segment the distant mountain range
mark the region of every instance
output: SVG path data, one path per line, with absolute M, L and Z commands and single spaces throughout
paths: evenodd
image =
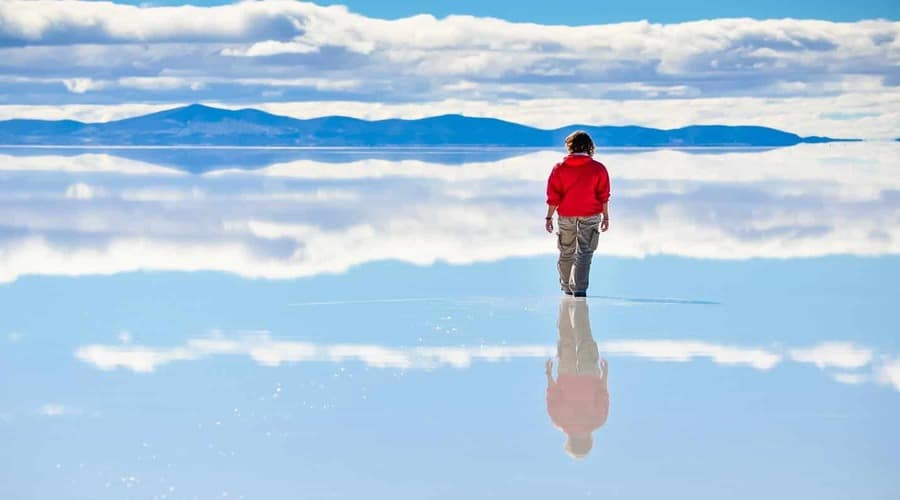
M 498 146 L 559 147 L 567 135 L 578 128 L 588 131 L 601 147 L 689 147 L 712 146 L 742 147 L 749 146 L 775 147 L 843 140 L 824 137 L 805 137 L 772 128 L 753 126 L 698 125 L 669 130 L 632 126 L 603 126 L 573 125 L 547 130 L 491 118 L 480 118 L 457 115 L 445 115 L 413 120 L 393 119 L 370 121 L 340 116 L 300 119 L 276 115 L 254 109 L 229 110 L 195 104 L 136 117 L 101 123 L 86 123 L 70 120 L 55 121 L 20 119 L 0 121 L 0 145 L 158 146 L 188 145 L 197 146 L 351 146 L 367 147 L 390 146 Z

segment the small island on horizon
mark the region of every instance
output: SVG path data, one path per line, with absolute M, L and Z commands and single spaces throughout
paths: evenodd
M 761 126 L 697 125 L 667 130 L 638 126 L 596 126 L 575 124 L 553 129 L 541 129 L 503 120 L 450 114 L 418 119 L 388 119 L 372 121 L 342 116 L 301 119 L 277 115 L 255 109 L 228 110 L 197 103 L 149 114 L 101 123 L 87 123 L 71 120 L 15 119 L 0 121 L 0 144 L 10 146 L 146 146 L 347 147 L 484 146 L 507 147 L 557 147 L 570 132 L 579 129 L 588 131 L 602 147 L 777 147 L 808 143 L 854 141 L 858 139 L 839 139 L 817 136 L 803 137 L 793 133 Z

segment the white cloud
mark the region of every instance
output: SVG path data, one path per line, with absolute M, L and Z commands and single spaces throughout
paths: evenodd
M 306 78 L 243 78 L 228 80 L 232 83 L 247 86 L 256 85 L 270 87 L 293 87 L 310 88 L 318 90 L 329 91 L 351 90 L 359 87 L 364 84 L 360 79 L 314 78 L 304 77 Z
M 547 358 L 555 355 L 557 347 L 549 345 L 485 345 L 469 347 L 457 346 L 393 347 L 369 344 L 319 344 L 307 342 L 273 340 L 268 334 L 229 340 L 218 336 L 188 340 L 185 345 L 172 348 L 155 348 L 144 346 L 115 346 L 93 345 L 77 348 L 76 357 L 103 370 L 122 368 L 145 373 L 175 361 L 196 360 L 216 355 L 244 355 L 265 366 L 276 366 L 288 363 L 358 361 L 375 368 L 432 369 L 446 366 L 464 368 L 477 361 L 494 362 L 518 358 Z M 781 355 L 761 349 L 718 345 L 704 342 L 675 340 L 637 340 L 633 341 L 612 341 L 600 343 L 601 350 L 617 356 L 632 356 L 658 361 L 690 361 L 697 357 L 706 357 L 721 365 L 743 365 L 764 371 L 769 370 L 781 360 Z
M 93 187 L 87 184 L 79 182 L 71 185 L 66 189 L 65 196 L 67 198 L 79 200 L 90 200 L 101 194 L 103 190 L 99 188 Z
M 243 201 L 272 202 L 277 202 L 281 201 L 288 202 L 355 202 L 361 199 L 360 193 L 345 189 L 313 189 L 315 190 L 298 192 L 292 191 L 279 191 L 268 193 L 250 193 L 237 195 L 236 198 Z
M 61 82 L 70 93 L 79 94 L 114 89 L 136 89 L 146 91 L 168 91 L 186 89 L 193 91 L 205 90 L 209 85 L 230 86 L 250 86 L 296 88 L 307 88 L 319 90 L 349 90 L 360 86 L 362 82 L 357 79 L 345 79 L 302 77 L 283 77 L 261 78 L 257 77 L 237 78 L 231 77 L 197 76 L 188 78 L 159 75 L 155 76 L 137 76 L 103 80 L 88 78 L 12 77 L 6 76 L 0 77 L 0 83 L 56 84 Z M 105 109 L 114 111 L 103 115 L 119 119 L 141 114 L 123 110 L 131 109 L 131 104 L 124 105 L 76 105 L 63 108 L 70 111 L 53 114 L 53 107 L 6 105 L 11 118 L 28 118 L 51 119 L 60 116 L 70 119 L 82 119 L 81 115 L 76 111 L 82 109 Z M 176 105 L 148 105 L 142 104 L 134 108 L 142 111 L 168 109 Z M 232 106 L 238 108 L 246 106 Z
M 25 156 L 16 156 L 4 154 L 0 154 L 0 171 L 13 172 L 52 172 L 83 173 L 112 173 L 132 175 L 184 176 L 183 172 L 171 168 L 143 162 L 130 160 L 105 154 L 88 153 L 72 156 L 47 155 Z
M 392 20 L 375 19 L 349 12 L 346 8 L 285 1 L 244 2 L 219 6 L 138 7 L 101 2 L 10 2 L 0 3 L 0 52 L 9 85 L 24 78 L 48 79 L 48 67 L 62 90 L 17 95 L 35 104 L 70 103 L 86 92 L 102 94 L 105 102 L 135 101 L 135 95 L 196 100 L 197 90 L 216 88 L 206 96 L 242 107 L 247 104 L 248 85 L 279 88 L 288 104 L 270 104 L 299 113 L 392 115 L 397 116 L 451 112 L 499 116 L 544 126 L 561 125 L 560 121 L 676 126 L 687 123 L 751 123 L 785 128 L 806 134 L 857 135 L 883 138 L 900 128 L 900 106 L 892 79 L 900 59 L 900 23 L 880 20 L 844 23 L 810 20 L 718 19 L 677 24 L 627 23 L 572 27 L 507 22 L 500 19 L 454 16 L 438 19 L 428 15 Z M 344 92 L 350 102 L 335 100 L 334 94 Z M 315 92 L 329 92 L 327 99 L 315 99 Z M 842 112 L 842 119 L 822 116 Z M 864 111 L 868 116 L 845 118 Z
M 858 385 L 866 382 L 870 379 L 867 375 L 858 373 L 853 373 L 841 372 L 833 375 L 833 379 L 838 382 L 849 385 Z
M 145 187 L 124 189 L 118 193 L 119 198 L 126 201 L 159 202 L 212 201 L 237 201 L 262 203 L 285 202 L 307 203 L 352 202 L 360 199 L 359 193 L 353 191 L 336 189 L 317 189 L 301 191 L 284 191 L 260 192 L 229 194 L 210 194 L 199 188 L 195 187 L 190 189 Z
M 124 369 L 139 373 L 149 373 L 173 362 L 202 360 L 217 356 L 244 356 L 263 366 L 275 367 L 287 364 L 360 362 L 369 367 L 411 370 L 431 370 L 448 367 L 464 369 L 477 362 L 496 362 L 517 359 L 546 359 L 556 355 L 556 345 L 527 345 L 429 346 L 406 347 L 371 344 L 323 344 L 311 342 L 275 340 L 266 332 L 236 337 L 226 337 L 219 334 L 187 340 L 183 345 L 172 347 L 152 347 L 140 345 L 90 345 L 76 348 L 75 357 L 101 370 Z M 786 358 L 778 350 L 719 344 L 707 341 L 672 339 L 608 340 L 598 343 L 602 356 L 639 358 L 656 362 L 691 362 L 704 357 L 721 366 L 743 366 L 767 373 Z M 840 383 L 854 385 L 875 381 L 892 386 L 900 392 L 900 364 L 895 361 L 883 365 L 875 375 L 847 372 L 835 372 L 830 378 Z
M 889 360 L 879 367 L 876 374 L 877 379 L 879 382 L 893 386 L 895 390 L 900 391 L 900 358 L 894 358 L 896 359 Z
M 99 82 L 89 78 L 73 78 L 69 79 L 62 79 L 63 83 L 68 91 L 78 94 L 82 94 L 89 91 L 96 90 L 100 90 L 108 86 L 108 82 L 99 81 Z
M 135 346 L 110 346 L 93 345 L 79 348 L 76 352 L 76 357 L 92 364 L 101 370 L 110 370 L 120 367 L 124 367 L 136 372 L 143 373 L 155 371 L 156 367 L 178 360 L 185 360 L 196 359 L 196 355 L 184 349 L 157 350 Z
M 448 366 L 459 368 L 466 368 L 474 361 L 494 362 L 516 358 L 543 358 L 555 354 L 555 347 L 534 345 L 516 346 L 494 346 L 458 347 L 454 346 L 438 347 L 392 347 L 369 344 L 318 344 L 307 342 L 273 340 L 267 333 L 236 339 L 230 339 L 218 336 L 188 340 L 185 345 L 172 348 L 155 348 L 137 345 L 124 346 L 91 345 L 78 348 L 75 354 L 77 358 L 103 370 L 122 368 L 141 373 L 151 372 L 159 367 L 176 361 L 197 360 L 212 356 L 231 355 L 244 355 L 264 366 L 277 366 L 290 363 L 313 362 L 340 363 L 350 361 L 361 362 L 368 366 L 378 368 L 419 369 L 428 370 Z
M 103 122 L 117 120 L 160 111 L 174 107 L 174 104 L 160 104 L 129 103 L 109 105 L 77 104 L 43 105 L 9 104 L 0 104 L 0 119 L 4 120 L 20 118 L 50 120 L 62 120 L 69 119 L 87 122 Z
M 857 346 L 848 342 L 824 342 L 810 348 L 789 350 L 789 355 L 792 360 L 804 363 L 810 363 L 820 368 L 856 369 L 868 365 L 874 356 L 870 349 Z
M 43 416 L 51 417 L 72 416 L 82 415 L 81 409 L 74 408 L 63 404 L 53 403 L 48 403 L 43 405 L 38 409 L 38 413 Z
M 0 40 L 28 44 L 121 43 L 132 42 L 151 43 L 253 40 L 268 33 L 298 33 L 303 29 L 296 18 L 314 12 L 326 12 L 330 9 L 299 2 L 248 2 L 209 8 L 186 5 L 177 7 L 141 7 L 104 2 L 27 0 L 0 2 Z M 344 11 L 339 7 L 331 11 Z
M 783 358 L 780 354 L 764 349 L 729 346 L 700 341 L 668 340 L 627 340 L 623 341 L 611 341 L 601 343 L 601 350 L 612 353 L 630 355 L 658 361 L 681 362 L 691 361 L 695 358 L 707 358 L 720 365 L 743 365 L 763 371 L 769 370 L 778 364 Z
M 123 190 L 120 194 L 121 199 L 129 201 L 152 202 L 179 202 L 191 200 L 202 200 L 207 197 L 206 193 L 197 187 L 188 190 L 184 189 L 170 188 L 160 188 L 148 187 L 146 188 L 136 188 Z
M 756 70 L 777 67 L 782 60 L 802 65 L 852 62 L 850 57 L 886 57 L 885 65 L 896 59 L 892 50 L 897 42 L 884 43 L 897 33 L 897 23 L 876 20 L 850 23 L 787 19 L 758 21 L 750 19 L 721 19 L 666 25 L 639 22 L 575 27 L 547 26 L 468 16 L 450 16 L 441 20 L 427 14 L 389 21 L 354 14 L 341 7 L 321 7 L 310 3 L 274 1 L 241 3 L 210 7 L 138 7 L 96 2 L 12 2 L 5 2 L 0 12 L 0 34 L 10 42 L 63 44 L 83 42 L 110 43 L 211 42 L 247 41 L 263 56 L 278 52 L 279 47 L 307 53 L 324 46 L 339 46 L 356 53 L 404 56 L 423 64 L 440 58 L 443 51 L 480 53 L 500 64 L 512 54 L 556 55 L 568 57 L 577 64 L 587 62 L 599 65 L 633 60 L 658 61 L 663 74 L 702 70 L 711 64 L 718 72 L 744 67 Z
M 305 54 L 318 52 L 319 48 L 313 45 L 302 42 L 282 42 L 271 40 L 255 43 L 246 48 L 227 48 L 222 50 L 222 54 L 226 56 L 243 57 L 249 57 L 268 56 L 282 54 Z
M 118 85 L 128 88 L 132 88 L 144 90 L 165 90 L 182 89 L 199 90 L 204 88 L 205 84 L 204 80 L 174 77 L 160 76 L 155 76 L 151 77 L 129 77 L 121 78 L 117 80 Z

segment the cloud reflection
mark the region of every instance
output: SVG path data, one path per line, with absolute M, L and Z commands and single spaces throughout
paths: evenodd
M 80 409 L 57 403 L 48 403 L 43 405 L 38 409 L 38 413 L 43 416 L 48 417 L 75 416 L 81 415 L 83 413 Z
M 372 261 L 395 260 L 421 265 L 443 262 L 464 264 L 554 253 L 555 246 L 535 220 L 549 168 L 561 155 L 546 150 L 498 160 L 449 165 L 417 160 L 356 160 L 338 164 L 299 159 L 254 170 L 221 170 L 193 176 L 168 167 L 101 154 L 65 156 L 0 156 L 5 181 L 0 188 L 0 283 L 33 274 L 77 276 L 142 270 L 223 271 L 247 277 L 280 279 L 341 272 Z M 712 259 L 787 258 L 841 254 L 877 255 L 900 254 L 900 179 L 894 171 L 900 144 L 865 144 L 807 145 L 775 150 L 691 154 L 681 151 L 610 152 L 600 155 L 612 172 L 614 227 L 604 236 L 598 254 L 637 257 L 660 254 Z
M 831 368 L 854 369 L 868 365 L 874 356 L 870 349 L 859 347 L 851 343 L 841 342 L 824 342 L 812 348 L 806 349 L 794 349 L 789 351 L 789 356 L 796 362 L 811 363 L 820 368 Z
M 171 347 L 154 347 L 135 344 L 115 345 L 94 344 L 78 347 L 75 352 L 76 358 L 98 369 L 106 371 L 122 369 L 138 373 L 150 373 L 170 363 L 207 359 L 219 356 L 246 356 L 261 366 L 272 367 L 301 363 L 335 363 L 358 362 L 372 368 L 426 371 L 444 368 L 464 369 L 481 362 L 496 362 L 520 359 L 545 359 L 557 354 L 557 346 L 541 344 L 456 346 L 421 346 L 411 347 L 347 343 L 325 344 L 312 342 L 276 339 L 266 332 L 239 337 L 228 337 L 220 334 L 189 339 L 182 345 Z M 766 373 L 786 360 L 828 368 L 841 368 L 836 372 L 828 372 L 830 377 L 841 383 L 854 384 L 870 381 L 892 386 L 900 392 L 900 360 L 881 362 L 871 355 L 862 363 L 860 353 L 872 353 L 870 349 L 843 342 L 825 342 L 806 348 L 788 349 L 786 354 L 773 348 L 749 347 L 686 339 L 637 339 L 597 342 L 600 352 L 610 356 L 638 358 L 655 362 L 686 363 L 705 359 L 723 367 L 745 367 Z
M 735 347 L 699 341 L 671 340 L 625 340 L 602 343 L 604 350 L 613 354 L 628 355 L 650 359 L 655 361 L 686 362 L 699 358 L 707 358 L 720 365 L 738 365 L 751 367 L 763 371 L 769 370 L 782 361 L 782 355 L 764 349 Z
M 880 383 L 892 385 L 896 390 L 900 391 L 900 358 L 895 358 L 884 363 L 877 372 L 877 379 Z
M 78 348 L 75 354 L 77 358 L 103 370 L 122 368 L 141 373 L 151 372 L 161 366 L 177 361 L 196 360 L 219 355 L 240 355 L 247 356 L 262 366 L 277 366 L 290 363 L 321 362 L 340 363 L 350 361 L 361 362 L 369 367 L 426 370 L 444 367 L 466 368 L 476 361 L 494 362 L 516 358 L 539 358 L 551 355 L 554 351 L 551 346 L 531 345 L 485 345 L 470 347 L 446 346 L 420 347 L 391 347 L 374 344 L 318 344 L 309 342 L 274 340 L 267 333 L 238 339 L 211 337 L 188 340 L 185 345 L 171 348 L 158 348 L 136 345 L 90 345 Z

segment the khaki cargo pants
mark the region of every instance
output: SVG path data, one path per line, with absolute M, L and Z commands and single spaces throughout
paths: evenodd
M 601 219 L 601 214 L 585 217 L 558 217 L 558 246 L 560 253 L 558 264 L 561 288 L 565 292 L 571 292 L 575 294 L 585 294 L 589 284 L 589 275 L 593 253 L 597 248 L 599 240 L 599 226 Z

